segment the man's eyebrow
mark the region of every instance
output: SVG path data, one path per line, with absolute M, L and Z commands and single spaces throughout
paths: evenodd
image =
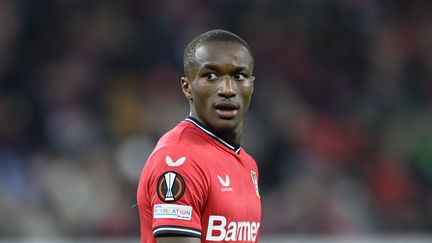
M 213 64 L 204 64 L 202 67 L 202 68 L 212 70 L 218 71 L 220 68 L 220 66 Z M 246 66 L 239 66 L 235 68 L 233 73 L 236 73 L 242 71 L 247 71 L 248 69 L 248 67 Z
M 218 66 L 213 64 L 206 64 L 201 67 L 203 68 L 213 70 L 218 70 Z

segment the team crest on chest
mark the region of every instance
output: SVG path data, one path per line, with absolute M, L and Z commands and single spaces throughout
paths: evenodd
M 256 173 L 256 172 L 251 170 L 250 172 L 253 184 L 254 185 L 257 197 L 260 198 L 259 190 L 258 185 L 258 179 Z
M 185 181 L 184 180 L 181 175 L 175 172 L 169 171 L 160 176 L 157 185 L 157 194 L 160 199 L 164 202 L 174 202 L 180 199 L 183 195 L 185 191 L 186 187 Z

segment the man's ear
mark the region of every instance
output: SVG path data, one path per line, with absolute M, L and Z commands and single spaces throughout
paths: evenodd
M 251 76 L 251 80 L 252 92 L 253 94 L 254 88 L 254 83 L 255 77 L 253 76 Z
M 188 79 L 186 78 L 188 77 L 182 77 L 181 80 L 181 84 L 182 90 L 184 94 L 188 100 L 192 100 L 192 96 L 190 83 Z

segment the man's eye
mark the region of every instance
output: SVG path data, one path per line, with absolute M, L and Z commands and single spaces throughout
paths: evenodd
M 245 76 L 243 74 L 239 73 L 240 74 L 235 74 L 234 77 L 234 79 L 240 81 L 245 80 Z
M 216 80 L 217 79 L 217 75 L 213 73 L 210 73 L 206 74 L 206 79 L 209 80 Z

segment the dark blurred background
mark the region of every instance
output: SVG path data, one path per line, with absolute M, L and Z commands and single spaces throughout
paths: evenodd
M 291 0 L 211 0 L 160 1 L 140 0 L 0 0 L 0 236 L 9 238 L 20 237 L 135 237 L 139 235 L 138 213 L 135 204 L 138 179 L 145 161 L 159 137 L 188 115 L 188 105 L 180 89 L 183 49 L 191 38 L 210 29 L 223 28 L 239 34 L 252 46 L 256 60 L 256 86 L 242 142 L 243 147 L 257 159 L 260 169 L 260 185 L 263 207 L 262 237 L 283 234 L 301 235 L 400 234 L 421 234 L 432 232 L 432 16 L 431 0 Z

